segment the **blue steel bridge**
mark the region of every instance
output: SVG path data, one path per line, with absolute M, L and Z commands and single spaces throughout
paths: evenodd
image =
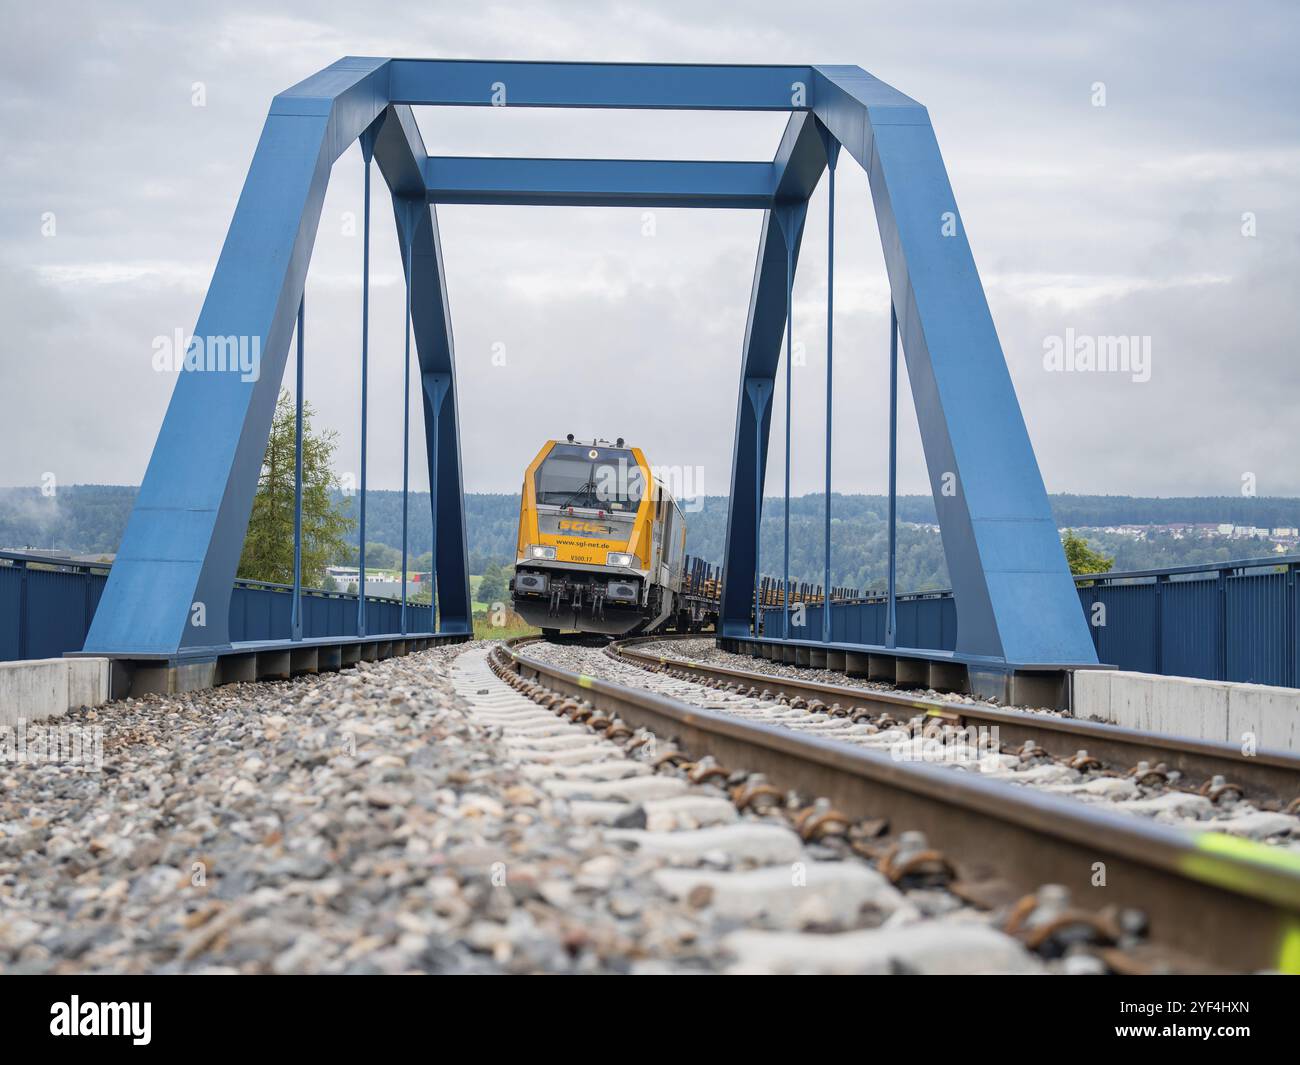
M 1100 661 L 1134 672 L 1290 687 L 1300 686 L 1296 579 L 1300 556 L 1279 556 L 1161 569 L 1075 576 L 1078 599 Z M 0 661 L 53 658 L 81 650 L 112 566 L 29 553 L 0 552 Z M 889 597 L 837 586 L 831 595 L 829 643 L 806 637 L 822 632 L 822 587 L 793 586 L 791 604 L 804 603 L 801 625 L 794 626 L 795 639 L 784 641 L 779 578 L 763 577 L 760 589 L 761 618 L 759 646 L 799 664 L 826 665 L 827 655 L 884 646 Z M 293 586 L 236 579 L 229 608 L 232 644 L 291 644 Z M 923 651 L 941 663 L 956 647 L 957 614 L 951 590 L 897 594 L 893 603 L 901 657 Z M 328 641 L 357 636 L 358 596 L 352 593 L 306 589 L 300 592 L 305 645 L 329 648 Z M 687 595 L 716 612 L 719 569 L 696 558 L 687 565 Z M 367 630 L 378 634 L 400 629 L 401 601 L 371 596 L 366 599 Z M 414 629 L 432 629 L 431 605 L 407 603 L 408 622 Z M 378 640 L 358 640 L 357 655 L 379 656 Z
M 739 335 L 729 513 L 714 614 L 724 644 L 798 661 L 869 655 L 903 679 L 921 664 L 956 689 L 1008 697 L 1019 682 L 1050 693 L 1068 671 L 1106 661 L 1183 668 L 1204 610 L 1219 620 L 1211 668 L 1226 676 L 1245 667 L 1233 633 L 1259 614 L 1245 588 L 1285 583 L 1276 660 L 1284 683 L 1295 682 L 1294 560 L 1279 577 L 1256 578 L 1234 564 L 1213 577 L 1216 593 L 1198 598 L 1201 581 L 1105 579 L 1077 588 L 1065 561 L 1040 472 L 928 112 L 922 104 L 856 66 L 834 65 L 700 65 L 501 62 L 346 57 L 273 98 L 194 331 L 194 338 L 246 338 L 261 351 L 261 374 L 180 373 L 114 565 L 107 571 L 35 568 L 19 559 L 0 569 L 3 654 L 71 653 L 111 658 L 139 690 L 170 690 L 319 669 L 469 637 L 472 630 L 453 335 L 437 209 L 440 203 L 708 208 L 762 212 L 745 331 Z M 427 464 L 433 527 L 433 605 L 387 604 L 305 590 L 298 562 L 291 587 L 256 586 L 235 577 L 278 390 L 292 372 L 301 405 L 311 353 L 311 311 L 303 297 L 326 188 L 342 154 L 356 142 L 364 169 L 364 251 L 358 266 L 361 396 L 359 541 L 365 544 L 369 348 L 371 183 L 388 188 L 406 281 L 404 397 L 420 396 L 423 433 L 404 416 L 403 486 L 413 460 Z M 859 166 L 867 175 L 889 283 L 890 418 L 879 439 L 889 456 L 891 520 L 894 516 L 899 358 L 906 368 L 952 586 L 944 596 L 899 596 L 890 537 L 889 587 L 881 599 L 810 607 L 801 626 L 763 602 L 761 574 L 789 586 L 789 545 L 781 559 L 761 558 L 757 534 L 764 496 L 782 501 L 788 535 L 791 448 L 824 450 L 827 504 L 825 588 L 833 587 L 829 510 L 835 470 L 830 427 L 836 368 L 831 318 L 836 239 L 834 185 L 839 165 Z M 418 106 L 770 111 L 788 116 L 770 161 L 430 157 L 411 109 Z M 791 301 L 811 194 L 824 181 L 829 193 L 826 439 L 790 438 Z M 785 374 L 783 491 L 766 483 L 777 374 Z M 1098 630 L 1084 608 L 1097 598 L 1123 621 Z M 1162 618 L 1154 645 L 1147 616 Z M 301 554 L 300 504 L 294 554 Z

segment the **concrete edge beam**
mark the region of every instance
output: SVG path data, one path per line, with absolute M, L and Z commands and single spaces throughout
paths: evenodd
M 14 726 L 20 721 L 39 721 L 62 716 L 72 709 L 102 705 L 110 699 L 112 672 L 109 658 L 57 658 L 0 662 L 0 726 Z
M 288 679 L 292 676 L 337 670 L 361 662 L 397 656 L 468 639 L 468 634 L 447 634 L 433 637 L 416 637 L 380 642 L 307 644 L 302 646 L 220 653 L 209 659 L 177 661 L 86 656 L 0 662 L 0 726 L 21 720 L 36 721 L 62 715 L 72 708 L 99 705 L 133 695 L 151 694 L 174 694 L 234 683 Z
M 1073 699 L 1075 716 L 1158 733 L 1272 749 L 1300 752 L 1300 690 L 1281 687 L 1110 670 L 1079 670 L 1073 672 Z

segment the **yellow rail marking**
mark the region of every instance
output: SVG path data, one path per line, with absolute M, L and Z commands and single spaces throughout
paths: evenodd
M 1268 869 L 1300 876 L 1300 854 L 1223 833 L 1205 832 L 1196 835 L 1194 843 L 1197 852 L 1182 860 L 1182 871 L 1200 880 L 1247 892 L 1258 885 L 1257 870 Z M 1290 916 L 1286 920 L 1280 936 L 1275 967 L 1280 973 L 1300 974 L 1300 917 Z M 1292 899 L 1280 904 L 1294 913 L 1300 906 Z M 1227 864 L 1216 859 L 1228 858 L 1244 864 Z

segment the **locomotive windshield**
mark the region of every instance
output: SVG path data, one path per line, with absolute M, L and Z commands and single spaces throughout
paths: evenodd
M 535 485 L 538 504 L 566 507 L 596 508 L 613 510 L 632 509 L 638 506 L 644 492 L 644 481 L 641 470 L 630 450 L 572 444 L 557 444 L 537 470 Z

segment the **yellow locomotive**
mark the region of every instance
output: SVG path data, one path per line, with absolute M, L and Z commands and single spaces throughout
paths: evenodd
M 685 564 L 686 525 L 676 500 L 654 475 L 640 449 L 626 447 L 624 440 L 577 442 L 571 433 L 566 439 L 546 442 L 528 468 L 523 481 L 515 574 L 510 585 L 514 610 L 526 621 L 553 636 L 563 629 L 609 634 L 652 632 L 678 620 Z

